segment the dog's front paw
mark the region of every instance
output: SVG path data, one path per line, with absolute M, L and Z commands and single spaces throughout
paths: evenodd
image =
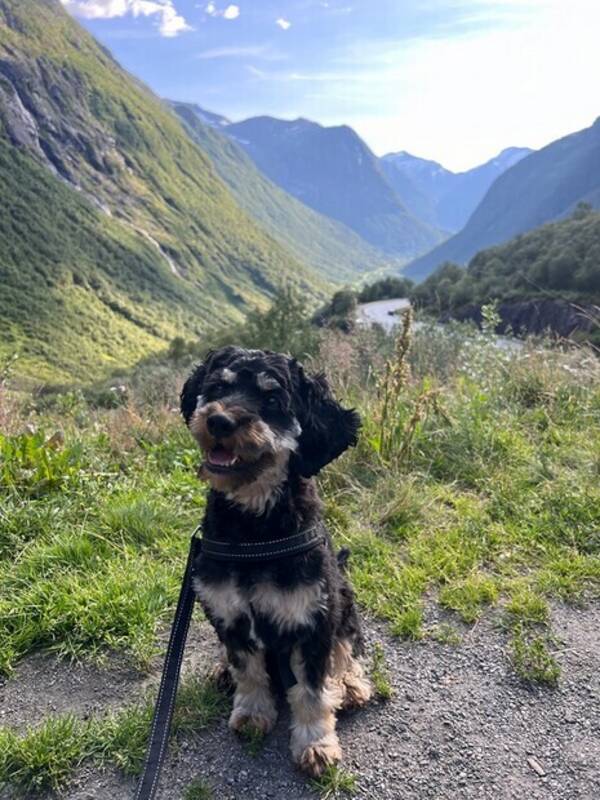
M 276 721 L 276 712 L 272 711 L 264 712 L 250 712 L 242 707 L 238 707 L 233 710 L 229 719 L 229 726 L 231 730 L 240 733 L 251 731 L 253 730 L 264 735 L 270 732 L 274 726 Z
M 298 761 L 298 765 L 302 771 L 314 778 L 320 777 L 328 767 L 338 763 L 342 757 L 342 752 L 338 740 L 334 741 L 326 741 L 316 742 L 309 745 L 303 750 Z

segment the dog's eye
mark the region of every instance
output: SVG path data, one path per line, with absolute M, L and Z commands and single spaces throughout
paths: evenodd
M 280 402 L 277 396 L 271 395 L 265 399 L 265 405 L 268 409 L 272 410 L 280 408 Z

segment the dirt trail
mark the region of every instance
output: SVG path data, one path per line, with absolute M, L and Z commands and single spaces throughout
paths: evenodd
M 387 703 L 373 703 L 367 710 L 340 718 L 339 731 L 345 755 L 344 766 L 358 777 L 357 797 L 384 800 L 596 800 L 600 795 L 600 606 L 581 610 L 560 607 L 553 612 L 553 628 L 562 642 L 559 657 L 563 673 L 557 690 L 529 688 L 515 678 L 507 661 L 505 637 L 490 618 L 473 627 L 459 647 L 432 642 L 405 643 L 389 637 L 379 623 L 367 623 L 368 646 L 382 642 L 396 695 Z M 288 754 L 288 717 L 285 711 L 258 756 L 250 756 L 221 720 L 213 730 L 185 740 L 172 749 L 161 780 L 160 800 L 181 800 L 186 786 L 199 775 L 213 785 L 215 800 L 260 800 L 264 799 L 313 800 L 317 795 L 291 765 Z M 118 662 L 106 671 L 88 667 L 72 667 L 38 656 L 23 662 L 16 675 L 1 690 L 4 724 L 19 726 L 37 721 L 43 713 L 69 710 L 84 715 L 133 698 L 145 685 L 140 676 Z M 134 784 L 111 772 L 101 773 L 84 766 L 63 796 L 67 800 L 130 800 Z M 214 638 L 205 623 L 195 627 L 187 658 L 187 669 L 202 669 L 215 657 Z

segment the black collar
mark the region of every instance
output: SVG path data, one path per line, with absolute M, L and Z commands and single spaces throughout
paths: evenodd
M 235 562 L 264 562 L 297 555 L 310 551 L 325 541 L 322 524 L 317 524 L 297 534 L 287 537 L 253 543 L 233 543 L 208 539 L 204 537 L 200 540 L 201 551 L 206 556 L 215 560 Z

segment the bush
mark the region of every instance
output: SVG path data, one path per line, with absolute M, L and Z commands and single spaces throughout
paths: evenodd
M 319 348 L 320 334 L 313 324 L 304 300 L 289 286 L 278 290 L 270 307 L 265 311 L 257 309 L 250 313 L 241 325 L 219 332 L 209 347 L 219 347 L 228 344 L 236 344 L 247 348 L 272 350 L 287 353 L 300 359 L 316 354 Z

